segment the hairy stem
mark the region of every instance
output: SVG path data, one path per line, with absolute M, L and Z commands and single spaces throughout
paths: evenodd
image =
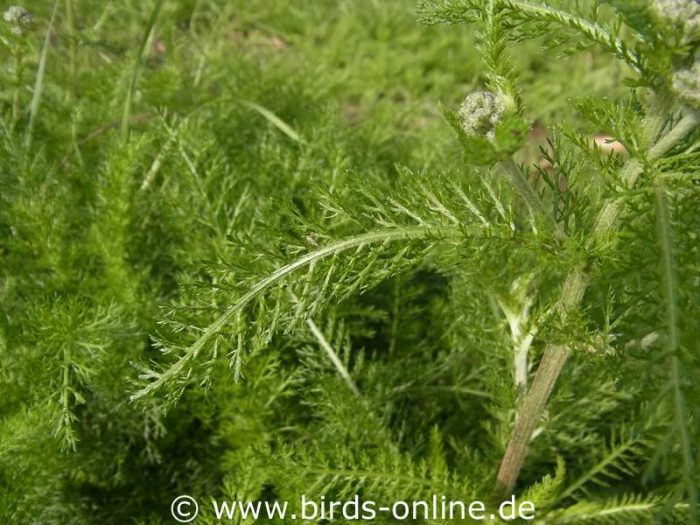
M 696 112 L 690 112 L 649 150 L 648 160 L 652 161 L 661 157 L 692 131 L 700 124 L 700 114 Z M 597 245 L 612 228 L 620 212 L 621 204 L 618 199 L 605 204 L 597 219 L 593 234 L 590 240 L 592 246 Z M 628 187 L 633 187 L 645 168 L 637 159 L 630 159 L 623 167 L 620 175 L 621 181 Z
M 530 182 L 520 168 L 511 157 L 506 158 L 501 163 L 510 182 L 525 202 L 532 214 L 542 218 L 553 228 L 557 237 L 561 239 L 565 237 L 561 224 L 555 222 L 553 218 L 544 205 L 540 197 Z
M 544 410 L 549 397 L 560 374 L 571 352 L 569 348 L 558 345 L 548 345 L 545 350 L 536 373 L 531 387 L 527 392 L 520 406 L 512 435 L 502 461 L 497 477 L 496 498 L 500 499 L 510 495 L 514 487 L 523 464 L 530 441 Z M 573 270 L 567 277 L 564 284 L 560 300 L 557 306 L 561 317 L 564 322 L 570 311 L 578 306 L 589 283 L 589 277 L 580 267 Z
M 548 216 L 547 212 L 539 196 L 531 184 L 526 178 L 519 166 L 515 163 L 511 157 L 509 157 L 501 163 L 507 175 L 510 182 L 525 201 L 532 212 L 538 213 L 545 217 Z
M 543 412 L 547 401 L 570 353 L 570 349 L 555 345 L 550 345 L 546 348 L 530 389 L 524 398 L 516 420 L 515 425 L 498 473 L 495 492 L 498 499 L 511 494 L 524 461 L 530 441 Z M 648 160 L 657 160 L 697 128 L 700 119 L 698 112 L 690 112 L 649 150 Z M 577 267 L 566 277 L 558 307 L 564 321 L 567 313 L 578 306 L 589 283 L 589 276 L 584 273 L 583 268 Z M 598 216 L 591 241 L 593 247 L 602 240 L 613 228 L 622 207 L 621 201 L 613 201 L 605 204 Z M 621 179 L 629 187 L 633 187 L 644 169 L 643 163 L 631 158 L 622 168 Z
M 524 461 L 530 439 L 538 423 L 558 377 L 564 365 L 570 354 L 570 350 L 566 347 L 560 346 L 552 346 L 547 349 L 541 361 L 535 378 L 522 403 L 520 412 L 507 449 L 501 463 L 497 478 L 496 499 L 502 499 L 512 491 Z

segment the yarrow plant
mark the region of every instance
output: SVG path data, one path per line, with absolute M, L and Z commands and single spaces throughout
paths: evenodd
M 700 59 L 696 58 L 691 68 L 679 70 L 673 73 L 672 84 L 674 92 L 683 102 L 696 109 L 700 108 Z
M 27 38 L 27 32 L 32 25 L 33 17 L 27 9 L 21 6 L 14 5 L 7 8 L 3 15 L 4 24 L 0 28 L 0 43 L 12 59 L 12 63 L 7 66 L 12 78 L 8 84 L 13 85 L 13 93 L 12 114 L 14 123 L 20 118 L 21 95 L 24 90 L 26 63 L 31 45 Z M 10 34 L 6 36 L 2 33 Z
M 670 24 L 681 31 L 682 40 L 687 41 L 697 40 L 700 36 L 700 4 L 695 0 L 655 0 L 652 4 L 654 11 L 661 20 Z
M 70 0 L 56 3 L 50 20 L 33 13 L 45 33 L 41 49 L 25 8 L 7 8 L 0 34 L 6 55 L 0 105 L 0 515 L 9 523 L 162 525 L 173 521 L 171 501 L 183 493 L 199 499 L 200 523 L 218 523 L 209 501 L 286 502 L 296 514 L 302 495 L 309 500 L 351 501 L 357 496 L 388 506 L 397 501 L 478 500 L 492 508 L 514 497 L 533 502 L 537 524 L 696 524 L 700 518 L 700 375 L 697 262 L 700 258 L 698 2 L 676 0 L 422 0 L 419 25 L 403 0 L 337 4 L 296 0 L 225 0 L 86 3 L 78 12 Z M 462 523 L 427 514 L 414 517 L 416 523 Z M 390 515 L 377 515 L 374 523 L 397 523 Z
M 11 27 L 11 32 L 16 35 L 21 36 L 24 32 L 31 24 L 33 19 L 31 14 L 25 7 L 13 5 L 8 8 L 3 14 L 3 18 Z
M 484 136 L 492 142 L 495 138 L 495 129 L 507 108 L 504 94 L 498 93 L 494 93 L 487 91 L 480 91 L 468 94 L 459 109 L 458 113 L 461 125 L 465 133 L 470 136 Z

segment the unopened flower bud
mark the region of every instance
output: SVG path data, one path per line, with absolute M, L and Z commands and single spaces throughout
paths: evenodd
M 27 9 L 21 6 L 11 6 L 3 13 L 3 19 L 12 26 L 10 30 L 13 34 L 22 35 L 24 31 L 24 29 L 30 25 L 32 21 L 32 15 Z
M 700 108 L 700 59 L 696 59 L 694 65 L 690 68 L 677 71 L 672 75 L 672 85 L 673 91 L 677 94 L 680 99 L 691 107 Z
M 692 40 L 700 35 L 700 2 L 697 0 L 654 0 L 653 7 L 659 18 L 682 29 L 684 40 Z
M 474 136 L 484 136 L 489 140 L 493 141 L 495 137 L 495 129 L 507 108 L 507 100 L 504 94 L 485 91 L 477 91 L 468 95 L 463 102 L 458 112 L 461 126 L 467 135 Z

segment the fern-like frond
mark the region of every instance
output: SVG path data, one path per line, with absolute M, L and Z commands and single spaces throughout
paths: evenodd
M 397 497 L 407 500 L 430 499 L 434 493 L 454 498 L 464 498 L 466 494 L 474 494 L 474 488 L 467 482 L 459 479 L 446 472 L 441 472 L 438 464 L 427 461 L 416 461 L 389 447 L 359 455 L 343 447 L 336 449 L 332 458 L 323 453 L 319 448 L 312 446 L 307 451 L 292 453 L 286 450 L 280 463 L 286 468 L 296 471 L 295 490 L 307 494 L 337 494 L 342 497 L 351 497 L 355 494 L 363 494 L 367 497 L 378 501 L 383 499 L 390 504 L 392 499 Z
M 78 420 L 77 407 L 85 403 L 85 392 L 97 375 L 98 368 L 115 333 L 119 329 L 120 313 L 115 306 L 104 307 L 100 306 L 95 307 L 77 300 L 66 300 L 56 299 L 53 303 L 35 311 L 29 312 L 29 319 L 35 326 L 35 333 L 29 334 L 33 339 L 34 349 L 47 358 L 52 358 L 52 365 L 47 371 L 50 375 L 51 388 L 48 399 L 56 414 L 55 418 L 54 433 L 64 451 L 72 451 L 76 449 L 79 439 L 76 427 Z
M 418 11 L 423 22 L 428 24 L 451 23 L 472 23 L 479 20 L 485 2 L 477 0 L 424 0 L 419 4 Z
M 588 524 L 601 525 L 654 525 L 660 523 L 677 523 L 676 519 L 688 513 L 685 506 L 667 507 L 665 499 L 658 497 L 646 497 L 639 495 L 627 495 L 604 501 L 582 501 L 568 508 L 550 513 L 539 522 L 548 525 Z
M 591 42 L 599 45 L 640 73 L 644 73 L 644 66 L 642 58 L 634 51 L 630 50 L 627 44 L 618 36 L 616 31 L 582 17 L 555 7 L 545 2 L 533 2 L 525 0 L 502 0 L 512 11 L 513 15 L 526 22 L 548 22 L 573 29 L 584 38 Z
M 649 448 L 650 443 L 641 432 L 629 431 L 627 433 L 611 440 L 611 444 L 599 460 L 576 480 L 565 488 L 558 497 L 560 501 L 570 497 L 579 498 L 579 493 L 586 496 L 589 491 L 588 486 L 608 486 L 610 482 L 621 479 L 626 476 L 632 476 L 639 470 L 640 462 Z
M 422 226 L 381 229 L 349 237 L 312 251 L 281 267 L 252 286 L 213 322 L 201 331 L 201 335 L 178 356 L 176 361 L 161 371 L 147 370 L 142 377 L 149 382 L 131 397 L 134 401 L 155 391 L 170 381 L 190 374 L 192 365 L 208 344 L 212 343 L 227 324 L 233 323 L 239 337 L 245 328 L 242 316 L 249 305 L 254 304 L 260 308 L 261 312 L 278 311 L 271 318 L 268 312 L 266 319 L 257 319 L 256 323 L 265 333 L 257 335 L 265 342 L 270 338 L 279 319 L 279 311 L 264 302 L 266 292 L 287 282 L 290 287 L 298 286 L 299 301 L 296 305 L 294 318 L 286 327 L 290 329 L 311 310 L 319 308 L 319 300 L 341 299 L 368 285 L 392 274 L 403 264 L 411 246 L 411 241 L 434 241 L 446 239 L 463 239 L 479 232 L 479 227 L 453 226 Z M 405 247 L 389 255 L 391 261 L 380 270 L 375 264 L 382 250 L 366 250 L 370 245 L 384 247 L 396 241 L 407 241 Z M 234 352 L 235 368 L 240 366 L 243 350 L 241 340 Z M 288 279 L 304 268 L 307 273 L 301 280 L 291 284 Z M 346 252 L 351 252 L 349 261 L 341 269 L 337 259 Z M 318 273 L 317 264 L 330 259 L 330 263 Z M 312 298 L 312 286 L 316 290 Z
M 632 49 L 621 37 L 620 24 L 611 27 L 597 20 L 593 20 L 569 10 L 562 9 L 547 2 L 523 0 L 500 0 L 477 2 L 466 0 L 435 0 L 422 3 L 420 10 L 423 14 L 423 19 L 428 23 L 473 23 L 478 22 L 487 27 L 492 20 L 494 12 L 501 12 L 507 22 L 507 28 L 512 29 L 503 38 L 515 39 L 530 38 L 544 33 L 542 26 L 558 26 L 563 29 L 570 29 L 587 43 L 598 45 L 612 54 L 642 76 L 646 74 L 645 61 L 638 51 Z M 533 28 L 526 32 L 516 30 L 521 24 L 528 24 L 539 28 Z

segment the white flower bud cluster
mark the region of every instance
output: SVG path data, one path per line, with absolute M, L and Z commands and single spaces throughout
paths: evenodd
M 691 40 L 696 37 L 700 36 L 700 2 L 697 0 L 655 0 L 653 5 L 656 12 L 659 17 L 675 25 L 683 30 L 684 40 Z
M 507 107 L 505 96 L 499 93 L 495 93 L 488 91 L 477 91 L 468 95 L 463 102 L 458 112 L 461 126 L 467 135 L 474 136 L 485 136 L 488 140 L 493 141 L 495 137 L 495 127 L 501 119 Z
M 22 35 L 24 31 L 32 22 L 32 15 L 28 10 L 21 6 L 12 5 L 3 13 L 3 18 L 7 23 L 11 25 L 11 32 L 16 35 Z
M 686 103 L 691 107 L 700 108 L 700 58 L 696 58 L 695 62 L 691 68 L 676 71 L 672 77 L 672 87 L 674 92 Z

